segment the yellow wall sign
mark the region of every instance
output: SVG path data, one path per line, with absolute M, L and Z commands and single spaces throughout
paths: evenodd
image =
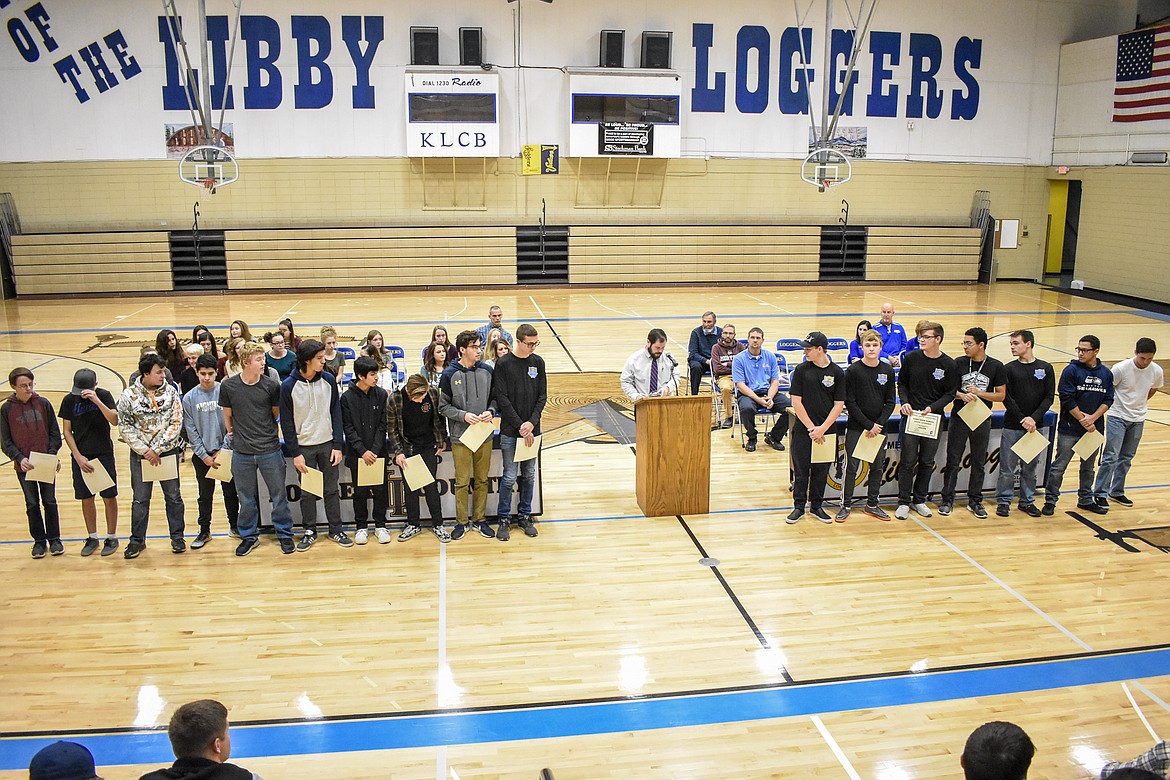
M 529 175 L 559 174 L 559 145 L 549 145 L 524 144 L 522 148 L 522 174 Z

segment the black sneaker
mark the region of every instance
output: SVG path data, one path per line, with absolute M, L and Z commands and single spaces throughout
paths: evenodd
M 823 523 L 830 524 L 833 522 L 833 518 L 820 507 L 814 507 L 809 510 L 810 515 L 811 514 Z
M 1078 503 L 1076 508 L 1091 513 L 1101 515 L 1107 514 L 1109 510 L 1107 506 L 1102 506 L 1094 501 L 1090 503 Z
M 1055 513 L 1056 503 L 1045 502 L 1041 511 L 1042 516 L 1053 516 Z
M 507 519 L 502 518 L 499 523 L 498 527 L 496 530 L 496 539 L 502 542 L 506 542 L 509 541 L 510 537 L 509 523 Z
M 239 531 L 237 526 L 229 526 L 229 538 L 241 538 Z
M 518 519 L 517 523 L 527 537 L 535 537 L 538 535 L 538 531 L 533 522 L 530 516 L 521 515 Z
M 746 442 L 744 449 L 748 452 L 755 452 L 757 447 L 756 441 L 750 440 Z
M 865 514 L 884 521 L 889 521 L 891 518 L 880 506 L 867 504 L 863 510 Z
M 80 554 L 83 557 L 88 557 L 97 551 L 100 545 L 98 538 L 90 537 L 86 539 Z
M 259 542 L 258 537 L 250 537 L 242 540 L 235 550 L 236 557 L 243 557 L 248 555 L 258 546 Z M 282 551 L 284 548 L 284 542 L 288 542 L 291 547 L 292 539 L 282 539 Z M 287 551 L 291 552 L 292 550 Z
M 200 549 L 206 545 L 212 538 L 209 529 L 201 529 L 197 535 L 192 541 L 190 545 L 192 549 Z
M 1038 517 L 1042 516 L 1042 511 L 1033 504 L 1029 503 L 1027 504 L 1019 504 L 1019 510 L 1031 517 Z
M 851 511 L 849 505 L 843 505 L 838 510 L 835 517 L 835 521 L 841 523 L 846 521 Z
M 124 552 L 124 559 L 134 559 L 138 557 L 145 548 L 145 543 L 132 539 L 128 541 L 128 542 Z
M 482 537 L 489 539 L 495 538 L 495 530 L 485 521 L 478 523 L 478 529 Z
M 290 537 L 280 537 L 279 542 L 282 554 L 288 555 L 294 553 L 296 550 L 296 546 L 294 540 Z
M 32 548 L 31 555 L 32 559 L 40 559 L 45 557 L 47 552 L 47 542 L 43 540 L 35 540 Z
M 722 423 L 720 427 L 725 430 L 732 428 L 734 423 L 732 418 L 726 418 Z
M 1010 504 L 997 504 L 996 511 L 996 515 L 999 517 L 1009 517 L 1011 510 Z M 1023 509 L 1023 505 L 1021 505 L 1021 509 Z M 1039 514 L 1038 510 L 1036 514 Z
M 1108 508 L 1109 504 L 1106 498 L 1102 496 L 1103 497 L 1095 497 L 1092 501 L 1096 504 L 1103 507 Z
M 1113 496 L 1109 496 L 1109 501 L 1125 507 L 1129 508 L 1134 506 L 1134 502 L 1125 495 L 1121 495 Z
M 969 502 L 967 509 L 975 515 L 976 518 L 981 519 L 986 519 L 989 515 L 982 504 L 983 503 Z
M 457 541 L 463 538 L 467 532 L 468 526 L 469 525 L 457 522 L 452 529 L 450 533 L 451 539 L 453 541 Z
M 48 542 L 49 553 L 53 556 L 58 556 L 64 554 L 64 548 L 60 539 L 53 539 Z
M 119 547 L 119 540 L 115 537 L 108 537 L 104 542 L 102 547 L 101 556 L 105 557 L 113 554 Z
M 805 512 L 804 507 L 795 507 L 786 519 L 786 524 L 795 524 L 802 518 Z
M 185 552 L 187 548 L 185 540 L 181 538 L 171 539 L 171 549 L 173 554 L 180 554 Z
M 306 551 L 315 543 L 317 536 L 316 532 L 303 534 L 300 540 L 297 544 L 297 551 Z
M 345 548 L 354 547 L 354 542 L 342 531 L 335 533 L 329 534 L 329 538 L 341 547 Z
M 772 448 L 777 451 L 785 451 L 785 446 L 782 441 L 775 440 L 774 441 L 770 435 L 766 435 L 764 441 Z
M 939 514 L 943 516 L 949 516 L 952 512 L 952 503 L 948 501 L 944 501 L 938 505 L 937 509 Z

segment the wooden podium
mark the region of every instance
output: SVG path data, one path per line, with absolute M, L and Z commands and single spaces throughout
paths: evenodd
M 705 513 L 709 512 L 711 399 L 708 395 L 641 399 L 635 404 L 636 424 L 636 488 L 638 505 L 646 517 Z

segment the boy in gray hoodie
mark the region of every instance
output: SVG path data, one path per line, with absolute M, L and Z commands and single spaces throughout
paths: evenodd
M 183 419 L 184 427 L 194 455 L 193 461 L 198 487 L 198 514 L 199 532 L 191 543 L 191 549 L 200 549 L 211 540 L 210 524 L 216 481 L 209 476 L 210 471 L 222 467 L 217 458 L 227 432 L 222 408 L 219 404 L 220 386 L 216 379 L 218 362 L 214 356 L 205 353 L 197 359 L 195 366 L 198 384 L 183 396 Z M 233 481 L 220 481 L 231 536 L 238 537 L 239 500 Z
M 479 529 L 484 538 L 494 538 L 493 530 L 485 521 L 488 492 L 488 477 L 492 447 L 492 439 L 485 440 L 477 450 L 473 450 L 461 443 L 460 436 L 474 423 L 492 421 L 497 408 L 491 394 L 492 369 L 480 360 L 482 352 L 482 343 L 478 332 L 467 330 L 457 336 L 455 344 L 460 358 L 444 371 L 440 380 L 439 411 L 448 421 L 455 471 L 455 502 L 456 524 L 451 534 L 453 541 L 462 538 L 468 530 L 468 494 L 472 476 L 474 480 L 471 525 Z

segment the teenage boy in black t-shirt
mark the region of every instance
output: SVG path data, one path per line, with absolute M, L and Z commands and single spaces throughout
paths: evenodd
M 997 517 L 1008 517 L 1015 490 L 1015 475 L 1018 468 L 1020 475 L 1019 510 L 1032 517 L 1040 517 L 1042 512 L 1035 504 L 1038 457 L 1024 464 L 1011 448 L 1028 433 L 1043 425 L 1044 416 L 1053 403 L 1056 383 L 1054 368 L 1051 364 L 1035 357 L 1033 353 L 1034 335 L 1030 330 L 1019 330 L 1010 334 L 1009 341 L 1012 354 L 1018 359 L 1005 364 L 1006 392 L 1004 400 L 1005 412 L 1000 442 L 999 471 L 997 482 Z
M 117 527 L 118 515 L 116 463 L 111 435 L 111 425 L 117 425 L 116 401 L 108 391 L 97 387 L 96 373 L 90 369 L 80 369 L 75 374 L 71 391 L 63 398 L 57 415 L 62 419 L 62 431 L 65 442 L 72 454 L 72 470 L 75 497 L 81 501 L 87 537 L 81 552 L 82 557 L 92 555 L 98 548 L 96 505 L 95 496 L 85 482 L 81 472 L 93 473 L 95 469 L 90 461 L 98 461 L 114 481 L 114 485 L 101 491 L 104 506 L 107 536 L 101 550 L 101 556 L 108 556 L 118 549 Z
M 791 440 L 790 458 L 794 474 L 793 500 L 794 508 L 785 522 L 795 524 L 805 513 L 806 501 L 810 504 L 810 513 L 824 523 L 832 523 L 833 519 L 822 508 L 824 494 L 830 463 L 812 463 L 813 443 L 823 443 L 827 434 L 833 432 L 837 420 L 844 408 L 845 396 L 845 382 L 844 371 L 827 357 L 828 339 L 822 332 L 813 331 L 801 342 L 805 355 L 805 361 L 796 367 L 791 379 L 790 398 L 798 423 L 794 424 Z
M 880 436 L 883 442 L 870 466 L 867 487 L 867 499 L 863 512 L 886 522 L 891 518 L 879 505 L 879 496 L 885 465 L 885 430 L 896 403 L 896 374 L 889 364 L 881 360 L 882 336 L 872 329 L 862 334 L 860 341 L 864 357 L 851 364 L 845 372 L 846 406 L 849 415 L 846 436 L 846 453 L 847 463 L 842 493 L 842 505 L 835 518 L 837 522 L 844 522 L 850 512 L 856 475 L 861 461 L 851 455 L 862 437 Z

